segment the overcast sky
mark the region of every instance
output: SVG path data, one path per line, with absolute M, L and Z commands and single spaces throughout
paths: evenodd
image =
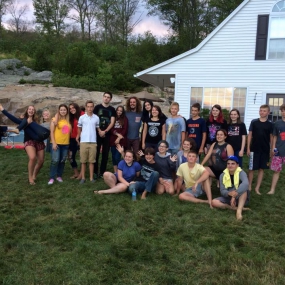
M 147 16 L 147 12 L 144 8 L 142 5 L 138 10 L 139 10 L 136 16 L 137 19 L 142 14 L 140 23 L 136 26 L 133 32 L 135 34 L 142 34 L 147 31 L 151 31 L 153 35 L 160 37 L 162 37 L 168 34 L 168 28 L 162 23 L 160 21 L 157 17 L 151 17 Z M 33 13 L 33 7 L 32 0 L 18 0 L 19 5 L 22 6 L 26 4 L 29 8 L 25 16 L 26 19 L 30 20 L 34 18 Z M 8 19 L 10 15 L 6 15 L 8 16 L 4 17 L 4 21 Z

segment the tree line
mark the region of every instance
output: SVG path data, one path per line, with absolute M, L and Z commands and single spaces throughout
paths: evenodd
M 26 5 L 21 6 L 17 0 L 0 0 L 0 51 L 4 53 L 15 53 L 15 56 L 22 57 L 26 64 L 37 70 L 50 70 L 54 71 L 53 84 L 58 85 L 82 88 L 93 90 L 100 88 L 111 90 L 133 90 L 137 87 L 142 87 L 144 83 L 132 77 L 135 73 L 195 47 L 223 20 L 243 1 L 239 0 L 179 0 L 175 1 L 165 0 L 108 0 L 33 0 L 34 16 L 35 18 L 32 27 L 24 17 L 28 9 Z M 169 36 L 157 38 L 150 32 L 146 32 L 142 35 L 133 35 L 133 29 L 139 23 L 140 18 L 134 19 L 139 10 L 140 5 L 144 5 L 150 15 L 157 15 L 170 30 Z M 3 15 L 11 17 L 3 24 Z

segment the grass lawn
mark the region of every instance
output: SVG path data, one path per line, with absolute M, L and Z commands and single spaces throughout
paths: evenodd
M 284 174 L 280 174 L 280 179 L 275 196 L 266 195 L 270 188 L 272 172 L 267 170 L 261 188 L 262 197 L 252 193 L 250 205 L 251 211 L 244 212 L 242 222 L 236 221 L 234 212 L 229 210 L 212 210 L 206 205 L 197 205 L 180 202 L 177 197 L 151 195 L 144 201 L 133 202 L 128 194 L 110 195 L 94 195 L 93 190 L 107 188 L 102 179 L 94 184 L 88 183 L 79 185 L 77 180 L 68 179 L 72 173 L 70 165 L 66 164 L 63 184 L 47 185 L 50 159 L 48 154 L 35 186 L 29 186 L 27 178 L 27 156 L 23 150 L 8 150 L 0 148 L 0 169 L 1 173 L 0 208 L 0 284 L 172 284 L 285 284 L 285 245 L 284 216 L 285 194 L 282 190 L 285 181 Z M 213 187 L 213 196 L 218 197 L 219 191 Z

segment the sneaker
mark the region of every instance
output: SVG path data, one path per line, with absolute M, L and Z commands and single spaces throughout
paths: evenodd
M 81 179 L 79 183 L 80 184 L 84 184 L 85 183 L 85 179 Z
M 61 183 L 62 182 L 63 182 L 62 178 L 61 177 L 57 177 L 57 181 Z
M 94 179 L 89 181 L 92 183 L 95 183 L 95 180 Z
M 54 179 L 50 179 L 48 183 L 48 185 L 52 185 L 54 183 Z

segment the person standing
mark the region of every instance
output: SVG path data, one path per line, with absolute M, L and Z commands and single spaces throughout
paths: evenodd
M 24 120 L 30 120 L 32 123 L 27 126 L 24 130 L 24 144 L 25 150 L 29 159 L 28 164 L 28 180 L 30 185 L 36 185 L 35 181 L 38 174 L 43 165 L 45 153 L 44 154 L 45 145 L 43 141 L 37 141 L 33 139 L 31 134 L 34 133 L 30 126 L 34 123 L 35 125 L 37 121 L 36 111 L 34 105 L 29 105 L 26 110 L 24 114 Z M 0 103 L 0 111 L 12 121 L 17 124 L 21 124 L 22 120 L 15 117 L 4 109 Z
M 178 115 L 179 109 L 179 105 L 177 102 L 173 102 L 170 107 L 170 111 L 171 115 L 166 121 L 166 141 L 167 141 L 169 145 L 169 149 L 168 150 L 171 154 L 172 155 L 179 153 L 178 152 L 182 147 L 182 142 L 184 141 L 185 137 L 185 133 L 186 127 L 185 123 L 184 118 Z
M 158 149 L 157 145 L 159 141 L 164 140 L 165 140 L 166 135 L 165 128 L 165 118 L 161 115 L 163 114 L 160 107 L 156 105 L 155 104 L 152 108 L 151 113 L 152 114 L 150 118 L 145 121 L 144 124 L 142 136 L 142 149 L 148 148 L 150 147 L 158 151 Z
M 239 161 L 239 165 L 242 169 L 242 164 L 245 146 L 247 133 L 246 127 L 244 123 L 240 121 L 240 113 L 238 109 L 232 109 L 229 114 L 228 134 L 227 141 L 233 148 L 235 157 L 238 157 Z
M 125 111 L 124 107 L 120 105 L 116 109 L 116 116 L 115 123 L 113 127 L 110 132 L 110 143 L 112 156 L 112 160 L 114 171 L 115 174 L 117 171 L 119 161 L 120 162 L 121 158 L 121 154 L 117 149 L 117 145 L 119 145 L 125 148 L 126 148 L 127 143 L 127 139 L 126 137 L 128 129 L 128 119 L 126 118 Z
M 270 169 L 274 171 L 274 173 L 272 177 L 271 189 L 270 190 L 267 194 L 274 194 L 277 183 L 278 182 L 280 173 L 282 169 L 282 164 L 284 164 L 285 162 L 285 104 L 281 104 L 280 108 L 282 119 L 277 121 L 274 123 L 273 132 L 273 140 L 271 152 L 272 160 Z M 276 147 L 278 151 L 273 152 Z
M 53 118 L 50 125 L 51 147 L 51 154 L 50 175 L 50 179 L 47 185 L 52 185 L 56 179 L 57 181 L 61 183 L 63 182 L 62 177 L 66 161 L 68 154 L 70 140 L 71 128 L 69 121 L 68 107 L 64 104 L 59 104 L 58 111 L 56 117 Z
M 249 189 L 251 191 L 254 172 L 256 170 L 258 170 L 257 185 L 256 183 L 255 192 L 259 195 L 261 195 L 260 191 L 259 191 L 263 177 L 264 169 L 269 169 L 270 147 L 272 144 L 272 138 L 273 126 L 272 122 L 268 120 L 268 116 L 270 112 L 270 107 L 267 105 L 261 105 L 259 112 L 260 118 L 252 120 L 249 128 L 249 132 L 247 142 L 247 154 L 249 157 L 249 170 L 248 174 L 249 182 Z
M 206 128 L 207 132 L 206 141 L 206 146 L 204 149 L 206 155 L 211 145 L 215 142 L 216 142 L 216 134 L 218 130 L 222 129 L 226 130 L 228 129 L 226 120 L 224 119 L 221 106 L 217 104 L 216 104 L 212 107 L 211 112 L 209 118 L 206 122 Z
M 94 169 L 94 165 L 96 154 L 97 143 L 97 138 L 96 129 L 99 133 L 99 119 L 97 115 L 93 114 L 94 104 L 92 100 L 88 100 L 85 105 L 86 109 L 86 113 L 79 117 L 78 124 L 78 130 L 76 140 L 78 144 L 80 143 L 80 153 L 81 171 L 80 175 L 81 179 L 79 183 L 81 184 L 85 183 L 85 177 L 86 165 L 88 161 L 89 163 L 90 181 L 92 182 L 96 181 L 93 179 Z M 80 137 L 80 141 L 79 140 Z
M 194 139 L 196 143 L 199 155 L 203 153 L 206 140 L 207 133 L 206 124 L 205 120 L 199 116 L 201 107 L 199 103 L 194 103 L 191 108 L 191 118 L 186 121 L 186 137 Z
M 127 143 L 127 147 L 128 149 L 132 149 L 135 154 L 139 151 L 140 137 L 141 118 L 142 116 L 142 108 L 140 100 L 137 97 L 133 96 L 129 98 L 128 98 L 126 102 L 126 116 L 128 120 L 128 130 L 127 139 L 128 139 Z
M 110 103 L 112 99 L 112 92 L 105 92 L 103 95 L 103 100 L 102 104 L 96 105 L 94 109 L 93 113 L 99 117 L 100 123 L 99 127 L 97 131 L 97 146 L 96 161 L 94 167 L 94 179 L 101 178 L 103 177 L 103 173 L 106 171 L 110 146 L 110 132 L 109 132 L 114 125 L 115 121 L 116 113 L 114 107 L 110 106 Z M 101 148 L 102 146 L 102 154 L 100 168 L 99 172 L 99 159 Z

